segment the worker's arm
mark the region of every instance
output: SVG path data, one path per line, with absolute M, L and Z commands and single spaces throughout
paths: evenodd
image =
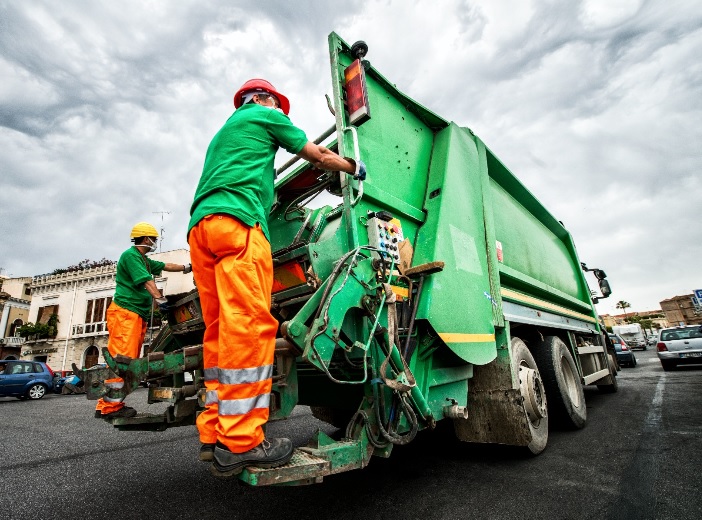
M 144 283 L 144 287 L 154 299 L 158 299 L 163 298 L 163 297 L 160 291 L 157 287 L 155 282 L 152 280 L 148 280 L 148 281 Z
M 345 159 L 323 146 L 315 144 L 311 142 L 307 142 L 298 154 L 299 156 L 308 161 L 317 168 L 327 171 L 341 171 L 354 174 L 357 169 L 354 161 Z
M 166 263 L 163 269 L 164 271 L 173 272 L 182 272 L 186 274 L 192 271 L 191 264 L 179 265 L 181 264 Z

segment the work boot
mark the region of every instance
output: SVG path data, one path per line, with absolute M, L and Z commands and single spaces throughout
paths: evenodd
M 101 418 L 105 419 L 126 418 L 134 417 L 137 413 L 136 409 L 126 406 L 124 406 L 118 410 L 107 414 L 102 414 Z
M 215 444 L 203 443 L 200 448 L 199 453 L 199 460 L 203 462 L 212 462 L 214 456 Z
M 218 442 L 214 450 L 213 463 L 211 467 L 211 473 L 217 477 L 230 477 L 235 476 L 242 472 L 245 467 L 251 466 L 263 468 L 273 468 L 286 464 L 292 456 L 293 452 L 292 442 L 288 438 L 264 439 L 260 445 L 246 452 L 240 453 L 233 453 L 225 446 Z

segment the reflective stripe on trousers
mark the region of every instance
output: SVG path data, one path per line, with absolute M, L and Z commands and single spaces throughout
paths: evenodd
M 106 317 L 109 336 L 107 347 L 111 356 L 122 355 L 132 358 L 139 358 L 145 335 L 147 324 L 143 318 L 134 312 L 127 310 L 112 302 L 108 308 Z M 124 407 L 123 399 L 103 397 L 96 403 L 96 409 L 105 414 L 112 413 Z M 124 387 L 124 380 L 120 378 L 115 378 L 104 381 L 107 388 L 120 389 Z
M 235 218 L 225 215 L 209 215 L 192 228 L 189 235 L 190 255 L 206 328 L 203 340 L 203 360 L 205 372 L 206 407 L 197 420 L 201 443 L 221 442 L 234 452 L 243 452 L 258 446 L 264 438 L 262 427 L 268 420 L 276 332 L 279 325 L 270 312 L 273 272 L 270 246 L 259 225 L 248 227 Z

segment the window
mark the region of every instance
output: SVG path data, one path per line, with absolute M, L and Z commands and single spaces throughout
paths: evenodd
M 45 371 L 40 363 L 33 363 L 34 371 L 36 373 L 41 373 Z
M 10 328 L 9 333 L 9 337 L 18 336 L 20 335 L 16 330 L 24 324 L 22 320 L 18 318 L 14 320 Z
M 664 330 L 661 334 L 660 341 L 670 341 L 682 339 L 689 339 L 702 337 L 702 333 L 700 331 L 700 326 L 695 326 L 691 327 L 687 327 L 683 328 L 675 329 Z
M 86 324 L 90 323 L 105 322 L 106 311 L 112 301 L 112 297 L 105 297 L 91 300 L 90 299 L 87 303 L 85 321 Z
M 9 374 L 15 374 L 32 373 L 33 371 L 32 363 L 28 362 L 21 362 L 15 363 L 10 365 L 10 369 Z
M 87 334 L 100 332 L 104 332 L 106 329 L 106 311 L 112 301 L 112 297 L 103 297 L 90 300 L 87 301 L 85 319 L 84 325 L 80 325 L 74 326 L 74 334 Z
M 39 308 L 36 323 L 48 324 L 50 317 L 55 314 L 58 314 L 59 310 L 59 305 L 50 305 Z

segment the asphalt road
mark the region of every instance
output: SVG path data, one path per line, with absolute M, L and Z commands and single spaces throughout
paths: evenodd
M 639 365 L 619 372 L 619 392 L 609 396 L 587 387 L 588 425 L 581 431 L 551 431 L 548 449 L 538 457 L 530 457 L 517 448 L 459 443 L 447 431 L 423 432 L 410 446 L 396 448 L 389 459 L 374 459 L 367 468 L 326 478 L 322 484 L 300 487 L 256 488 L 211 478 L 206 465 L 197 461 L 198 441 L 195 427 L 174 428 L 163 432 L 119 432 L 105 422 L 93 418 L 93 403 L 80 396 L 51 395 L 35 402 L 0 397 L 0 519 L 100 518 L 181 519 L 213 518 L 222 519 L 424 519 L 702 519 L 701 501 L 702 365 L 663 373 L 654 351 L 636 352 Z M 334 429 L 314 419 L 307 408 L 298 407 L 290 420 L 270 425 L 269 435 L 288 435 L 299 446 L 320 426 L 330 432 Z M 145 389 L 129 397 L 128 404 L 148 412 Z

